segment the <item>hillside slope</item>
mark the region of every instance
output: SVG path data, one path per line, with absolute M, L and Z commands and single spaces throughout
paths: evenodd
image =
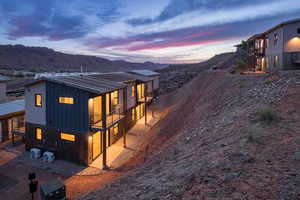
M 8 68 L 40 71 L 79 71 L 82 65 L 84 71 L 98 71 L 102 72 L 113 71 L 124 71 L 132 69 L 136 69 L 140 68 L 145 69 L 151 69 L 153 70 L 160 69 L 167 66 L 167 65 L 153 63 L 149 62 L 141 63 L 132 63 L 120 60 L 118 61 L 113 61 L 106 59 L 94 56 L 78 55 L 72 55 L 59 52 L 53 50 L 45 47 L 28 47 L 21 45 L 0 45 L 0 68 Z
M 282 72 L 263 75 L 230 75 L 223 72 L 204 72 L 178 90 L 169 94 L 167 101 L 174 106 L 174 110 L 154 127 L 155 136 L 137 153 L 136 158 L 129 162 L 128 166 L 136 166 L 136 168 L 113 183 L 108 185 L 96 192 L 91 193 L 82 199 L 88 200 L 97 199 L 211 199 L 287 199 L 291 200 L 300 198 L 299 186 L 300 182 L 300 121 L 300 72 Z M 264 106 L 271 106 L 276 116 L 272 123 L 267 123 L 259 118 L 258 111 Z

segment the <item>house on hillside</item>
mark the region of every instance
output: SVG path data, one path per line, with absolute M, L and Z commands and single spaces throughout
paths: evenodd
M 284 22 L 268 30 L 263 33 L 257 34 L 251 37 L 247 41 L 248 63 L 253 70 L 258 71 L 272 71 L 281 70 L 296 69 L 300 69 L 300 19 L 296 19 L 290 21 Z
M 25 86 L 26 114 L 26 149 L 37 148 L 43 151 L 49 151 L 54 152 L 57 158 L 67 160 L 85 165 L 89 165 L 101 155 L 103 156 L 103 166 L 106 167 L 107 156 L 106 149 L 117 141 L 123 136 L 125 145 L 126 132 L 134 125 L 136 121 L 144 116 L 147 111 L 146 106 L 149 98 L 146 84 L 154 79 L 121 72 L 119 73 L 112 73 L 82 76 L 76 76 L 44 77 L 33 81 Z
M 0 103 L 2 103 L 6 101 L 6 84 L 9 80 L 10 79 L 4 76 L 0 75 Z
M 0 104 L 0 142 L 3 142 L 11 139 L 14 144 L 15 138 L 20 136 L 23 137 L 25 136 L 25 126 L 24 122 L 25 108 L 25 104 L 23 99 L 21 100 L 17 100 Z

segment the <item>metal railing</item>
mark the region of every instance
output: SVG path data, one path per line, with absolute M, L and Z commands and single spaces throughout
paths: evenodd
M 119 104 L 112 107 L 112 110 L 110 114 L 106 115 L 106 127 L 108 127 L 112 125 L 118 121 L 124 118 L 125 117 L 122 113 L 121 109 L 121 105 Z M 91 115 L 90 118 L 90 123 L 91 127 L 96 128 L 103 128 L 104 126 L 102 116 L 98 115 Z M 101 119 L 99 120 L 94 120 L 96 119 Z

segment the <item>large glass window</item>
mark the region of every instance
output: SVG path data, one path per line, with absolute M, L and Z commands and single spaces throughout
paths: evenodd
M 135 95 L 135 86 L 131 86 L 131 96 L 134 97 Z

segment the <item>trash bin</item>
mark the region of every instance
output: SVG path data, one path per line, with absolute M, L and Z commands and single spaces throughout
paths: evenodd
M 41 199 L 44 200 L 66 200 L 66 188 L 64 183 L 60 180 L 54 180 L 47 183 L 41 184 L 40 187 L 40 191 Z

